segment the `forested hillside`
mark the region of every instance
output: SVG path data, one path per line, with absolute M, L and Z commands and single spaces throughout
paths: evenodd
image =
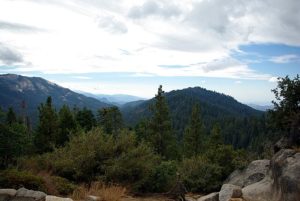
M 243 168 L 253 159 L 272 155 L 272 146 L 279 138 L 284 137 L 288 140 L 289 146 L 295 149 L 299 146 L 299 76 L 293 79 L 288 77 L 280 79 L 277 88 L 273 90 L 277 99 L 274 109 L 265 115 L 239 103 L 230 97 L 212 92 L 199 88 L 192 88 L 176 91 L 166 94 L 160 85 L 148 111 L 150 116 L 140 121 L 135 127 L 127 127 L 121 112 L 117 106 L 98 109 L 95 114 L 89 109 L 85 108 L 72 109 L 65 105 L 58 109 L 53 105 L 52 96 L 47 97 L 37 108 L 38 116 L 37 126 L 33 129 L 21 115 L 17 114 L 12 107 L 6 110 L 0 110 L 0 188 L 16 188 L 23 186 L 33 189 L 60 194 L 75 194 L 83 188 L 81 184 L 88 186 L 95 182 L 125 186 L 133 193 L 167 192 L 179 181 L 191 192 L 210 192 L 218 190 L 224 181 L 232 171 Z M 173 118 L 175 113 L 170 110 L 174 105 L 190 107 L 190 113 L 177 111 L 177 115 L 185 116 L 186 123 L 180 137 Z M 209 115 L 207 108 L 219 110 Z M 199 96 L 195 96 L 204 92 L 205 101 Z M 133 102 L 131 107 L 140 107 L 144 102 L 138 106 Z M 211 117 L 214 121 L 207 121 L 206 117 Z M 222 107 L 222 96 L 225 101 Z M 171 102 L 177 98 L 176 104 Z
M 37 121 L 37 108 L 40 104 L 46 100 L 48 96 L 52 97 L 53 104 L 55 108 L 59 109 L 65 104 L 72 108 L 72 107 L 76 107 L 81 108 L 85 107 L 95 111 L 100 108 L 111 106 L 110 104 L 104 103 L 94 98 L 87 97 L 83 95 L 74 92 L 66 88 L 61 87 L 54 83 L 48 81 L 44 79 L 37 77 L 28 77 L 19 75 L 11 74 L 0 75 L 0 107 L 6 110 L 12 106 L 17 113 L 27 115 L 35 125 Z
M 178 140 L 181 142 L 185 128 L 189 120 L 189 116 L 192 111 L 193 105 L 199 104 L 200 108 L 200 112 L 204 126 L 204 129 L 207 136 L 214 125 L 217 123 L 221 126 L 221 133 L 226 143 L 234 145 L 237 148 L 250 148 L 250 146 L 258 146 L 256 141 L 258 136 L 265 132 L 265 128 L 264 113 L 239 102 L 230 96 L 212 91 L 199 87 L 194 87 L 181 90 L 172 91 L 164 94 L 169 108 L 172 121 L 172 126 L 176 134 Z M 155 98 L 150 100 L 134 102 L 125 104 L 121 109 L 125 123 L 134 127 L 137 123 L 144 119 L 146 119 L 151 115 L 150 106 L 155 102 Z

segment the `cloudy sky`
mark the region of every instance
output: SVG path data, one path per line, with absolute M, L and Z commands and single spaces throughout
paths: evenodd
M 150 97 L 154 95 L 159 84 L 163 85 L 165 91 L 195 86 L 199 86 L 234 96 L 238 100 L 245 103 L 252 103 L 267 104 L 274 98 L 270 90 L 276 87 L 276 78 L 288 75 L 292 77 L 300 72 L 300 4 L 299 0 L 191 0 L 4 0 L 0 0 L 0 74 L 7 73 L 14 73 L 31 76 L 39 76 L 57 83 L 67 88 L 95 93 L 117 94 L 129 94 L 145 97 Z

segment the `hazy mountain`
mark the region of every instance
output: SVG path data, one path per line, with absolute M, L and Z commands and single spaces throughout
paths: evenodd
M 165 94 L 166 99 L 169 106 L 171 117 L 173 121 L 173 126 L 177 131 L 182 132 L 184 128 L 189 120 L 193 105 L 196 103 L 200 103 L 202 117 L 207 126 L 210 127 L 213 122 L 222 121 L 227 118 L 236 117 L 240 117 L 240 118 L 260 115 L 264 113 L 254 109 L 246 105 L 239 102 L 232 97 L 227 95 L 208 90 L 198 87 L 193 88 L 188 88 L 180 90 L 176 90 L 166 93 Z M 154 99 L 148 100 L 128 103 L 122 106 L 121 109 L 125 122 L 129 125 L 133 126 L 137 123 L 142 119 L 148 117 L 150 114 L 149 106 L 153 103 Z
M 126 104 L 126 103 L 131 102 L 142 100 L 147 100 L 144 98 L 131 95 L 123 94 L 115 94 L 111 95 L 103 94 L 95 94 L 81 91 L 77 91 L 80 93 L 86 95 L 86 96 L 95 98 L 101 101 L 106 103 L 115 105 L 120 106 Z
M 37 77 L 28 77 L 12 74 L 5 74 L 0 76 L 0 104 L 1 108 L 6 109 L 9 107 L 13 107 L 18 113 L 26 113 L 35 120 L 37 116 L 37 107 L 41 104 L 39 103 L 45 102 L 48 96 L 52 96 L 53 103 L 56 108 L 60 108 L 64 104 L 68 105 L 71 107 L 76 106 L 81 108 L 86 107 L 94 111 L 100 108 L 111 106 L 111 105 L 100 101 L 94 98 L 88 97 L 57 85 L 44 79 Z M 24 101 L 26 105 L 26 109 L 23 111 L 21 108 L 21 103 Z
M 264 111 L 266 111 L 274 108 L 273 107 L 272 105 L 264 105 L 252 104 L 251 103 L 247 104 L 247 105 L 257 110 Z

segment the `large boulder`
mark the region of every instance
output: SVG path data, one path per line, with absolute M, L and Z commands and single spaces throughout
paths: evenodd
M 290 149 L 281 150 L 274 155 L 271 161 L 271 167 L 272 177 L 274 181 L 272 191 L 276 194 L 274 200 L 277 201 L 300 201 L 300 153 L 298 153 L 294 150 Z
M 256 160 L 251 162 L 248 166 L 248 167 L 241 171 L 242 170 L 235 170 L 227 179 L 224 183 L 226 183 L 236 185 L 242 187 L 244 187 L 260 181 L 264 179 L 268 173 L 269 168 L 270 164 L 270 160 L 263 159 L 265 160 Z
M 214 192 L 214 193 L 209 194 L 205 196 L 200 197 L 197 201 L 219 201 L 219 193 L 218 192 Z
M 29 190 L 25 188 L 21 188 L 17 190 L 16 194 L 17 195 L 10 200 L 11 201 L 45 201 L 46 195 L 44 192 L 38 191 Z
M 14 189 L 0 189 L 0 201 L 7 201 L 11 199 L 11 198 L 15 196 L 17 191 Z
M 228 201 L 232 198 L 241 198 L 242 196 L 242 190 L 240 186 L 238 186 L 230 184 L 223 184 L 223 185 L 219 193 L 219 201 Z
M 243 198 L 248 201 L 271 201 L 272 199 L 272 188 L 273 180 L 268 176 L 264 178 L 264 179 L 260 181 L 247 186 L 242 189 Z

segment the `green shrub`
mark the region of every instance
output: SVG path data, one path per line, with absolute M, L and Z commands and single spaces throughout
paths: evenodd
M 21 187 L 24 187 L 29 189 L 42 191 L 46 191 L 45 182 L 44 182 L 42 177 L 34 175 L 32 173 L 25 171 L 21 171 L 14 169 L 9 169 L 0 172 L 0 187 L 3 188 L 13 188 L 17 189 Z
M 174 161 L 162 161 L 160 164 L 154 167 L 145 184 L 144 187 L 147 191 L 152 192 L 166 192 L 170 190 L 175 184 L 176 183 L 177 163 Z
M 217 164 L 211 162 L 206 158 L 202 156 L 198 156 L 188 159 L 184 159 L 181 164 L 179 168 L 179 171 L 182 179 L 188 191 L 195 192 L 209 192 L 213 191 L 218 190 L 222 184 L 222 168 Z
M 52 176 L 51 179 L 55 189 L 60 195 L 68 195 L 72 194 L 75 189 L 76 186 L 68 181 L 67 179 L 60 177 L 56 176 Z

